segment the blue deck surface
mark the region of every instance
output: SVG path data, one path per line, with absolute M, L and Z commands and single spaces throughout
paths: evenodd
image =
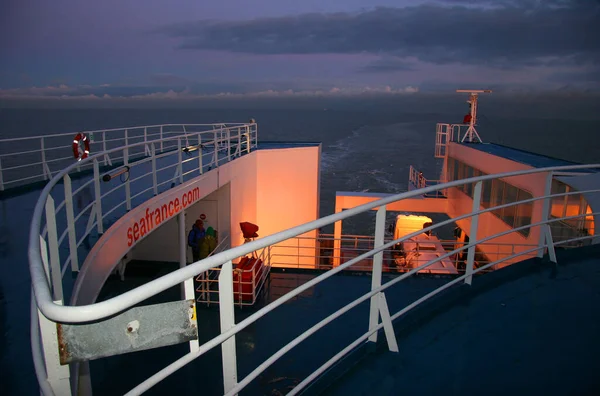
M 577 163 L 538 154 L 505 146 L 492 143 L 459 143 L 462 145 L 493 155 L 531 166 L 535 168 L 540 168 L 556 166 L 560 166 L 577 165 Z
M 467 287 L 451 289 L 412 317 L 401 318 L 395 324 L 400 353 L 391 353 L 381 346 L 376 353 L 364 359 L 324 393 L 334 395 L 394 395 L 398 394 L 447 395 L 503 395 L 516 394 L 577 395 L 600 394 L 600 338 L 600 250 L 597 246 L 563 253 L 556 270 L 551 263 L 532 260 L 475 279 L 471 290 Z

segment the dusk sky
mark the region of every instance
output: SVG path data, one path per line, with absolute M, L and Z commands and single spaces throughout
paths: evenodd
M 209 96 L 285 96 L 304 95 L 409 94 L 432 91 L 452 91 L 457 88 L 491 88 L 503 90 L 600 92 L 600 2 L 596 0 L 504 0 L 492 1 L 458 0 L 429 1 L 389 0 L 230 0 L 208 1 L 186 0 L 113 0 L 91 1 L 5 0 L 0 3 L 0 99 L 71 98 L 102 100 L 129 99 L 182 99 Z

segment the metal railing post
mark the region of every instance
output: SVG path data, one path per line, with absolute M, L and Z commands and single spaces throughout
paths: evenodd
M 40 140 L 41 154 L 42 170 L 44 175 L 44 179 L 47 180 L 51 179 L 52 177 L 47 164 L 46 159 L 45 148 L 44 139 L 43 136 Z
M 215 129 L 214 136 L 214 159 L 213 159 L 215 168 L 216 167 L 218 167 L 218 153 L 217 132 Z
M 545 198 L 542 203 L 542 212 L 541 221 L 545 222 L 548 220 L 551 208 L 551 198 L 548 197 L 551 195 L 551 190 L 553 177 L 553 173 L 551 170 L 546 176 L 544 191 Z M 538 258 L 542 258 L 544 256 L 547 239 L 546 231 L 546 227 L 542 226 L 541 225 L 538 245 L 539 249 L 537 255 Z
M 163 151 L 163 125 L 161 125 L 160 128 L 160 136 L 159 134 L 160 140 L 160 148 L 161 154 Z
M 37 313 L 39 328 L 39 334 L 42 346 L 47 379 L 54 393 L 60 395 L 71 395 L 70 376 L 69 365 L 60 365 L 58 338 L 56 332 L 56 323 L 46 318 L 37 308 Z M 46 275 L 48 282 L 52 282 L 50 267 L 48 262 L 47 247 L 45 240 L 40 236 L 41 259 Z M 52 301 L 58 305 L 63 305 L 62 297 L 60 300 Z M 60 277 L 60 269 L 58 271 Z
M 130 176 L 130 172 L 127 173 L 127 178 L 125 182 L 126 202 L 126 210 L 129 211 L 131 210 L 131 197 Z M 128 160 L 129 154 L 129 148 L 125 147 L 123 151 L 124 163 L 124 167 L 128 167 L 129 162 Z M 127 136 L 126 139 L 127 141 Z
M 472 283 L 472 276 L 474 264 L 474 260 L 476 247 L 472 246 L 468 248 L 467 258 L 466 273 L 465 283 L 471 285 Z M 482 182 L 480 181 L 476 183 L 473 194 L 473 204 L 472 213 L 476 213 L 480 211 L 480 207 L 482 188 Z M 479 214 L 474 214 L 471 218 L 471 223 L 469 239 L 469 244 L 477 242 L 478 218 Z
M 97 232 L 102 235 L 103 231 L 103 226 L 102 219 L 103 221 L 102 212 L 101 200 L 100 179 L 99 166 L 98 162 L 96 158 L 94 158 L 93 163 L 94 178 L 95 198 L 95 204 L 97 227 Z
M 125 141 L 125 142 L 124 146 L 128 146 L 128 129 L 125 129 L 124 137 Z
M 0 159 L 0 191 L 4 191 L 3 173 L 1 162 L 1 157 Z
M 50 260 L 49 261 L 50 266 L 49 267 L 50 271 L 49 278 L 52 290 L 53 300 L 63 300 L 62 280 L 62 276 L 60 268 L 60 261 L 57 230 L 55 214 L 55 209 L 54 200 L 51 195 L 48 195 L 46 202 L 45 209 L 47 229 L 47 234 Z
M 181 185 L 183 182 L 183 177 L 182 160 L 183 162 L 182 155 L 182 145 L 181 138 L 179 138 L 177 139 L 178 147 L 178 165 L 179 181 Z
M 76 239 L 76 232 L 74 216 L 73 201 L 71 179 L 67 173 L 64 178 L 65 206 L 67 221 L 68 237 L 70 258 L 71 264 L 71 270 L 75 272 L 79 271 L 78 260 L 77 244 Z
M 380 314 L 383 324 L 389 350 L 394 352 L 398 352 L 398 348 L 385 296 L 384 292 L 380 292 L 371 297 L 370 305 L 369 326 L 369 330 L 372 330 L 378 326 Z M 386 210 L 385 204 L 377 209 L 376 218 L 374 244 L 375 249 L 384 245 Z M 376 253 L 373 257 L 372 282 L 371 290 L 377 289 L 381 286 L 383 261 L 383 251 Z M 375 332 L 367 339 L 371 342 L 377 342 L 377 332 Z
M 231 161 L 231 133 L 230 128 L 227 128 L 226 132 L 227 134 L 227 160 L 228 162 Z
M 153 192 L 155 196 L 158 195 L 157 185 L 156 154 L 156 148 L 154 143 L 151 143 L 151 160 L 152 168 L 153 188 Z
M 199 174 L 202 175 L 203 173 L 203 155 L 202 140 L 201 133 L 198 133 L 198 144 L 199 150 L 198 148 L 199 155 L 198 153 L 199 161 Z
M 233 276 L 232 261 L 230 260 L 222 266 L 218 279 L 220 320 L 221 334 L 235 326 L 233 286 Z M 222 354 L 223 379 L 224 383 L 224 393 L 228 393 L 231 389 L 237 385 L 237 362 L 235 334 L 221 344 Z

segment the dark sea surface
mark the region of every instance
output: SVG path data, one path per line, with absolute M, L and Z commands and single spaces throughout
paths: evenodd
M 408 114 L 397 111 L 371 109 L 367 111 L 332 109 L 325 110 L 213 109 L 0 109 L 0 139 L 122 127 L 176 123 L 247 122 L 251 117 L 257 120 L 259 140 L 322 142 L 320 212 L 322 216 L 334 212 L 335 191 L 362 191 L 392 193 L 406 191 L 410 164 L 421 170 L 428 179 L 439 179 L 440 161 L 434 159 L 435 123 L 440 122 L 456 123 L 462 119 L 462 114 Z M 0 201 L 0 321 L 0 381 L 3 393 L 28 395 L 38 393 L 29 343 L 29 301 L 30 285 L 26 254 L 26 248 L 31 212 L 40 191 L 31 191 L 15 199 Z M 600 162 L 600 120 L 518 119 L 482 115 L 478 131 L 484 142 L 493 142 L 577 162 L 587 163 Z M 361 225 L 349 223 L 350 231 L 372 232 L 372 225 Z

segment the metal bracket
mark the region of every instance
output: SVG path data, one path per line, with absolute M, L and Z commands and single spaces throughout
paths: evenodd
M 195 303 L 193 299 L 136 307 L 104 321 L 87 324 L 57 324 L 57 330 L 61 365 L 90 360 L 187 342 L 198 338 Z

